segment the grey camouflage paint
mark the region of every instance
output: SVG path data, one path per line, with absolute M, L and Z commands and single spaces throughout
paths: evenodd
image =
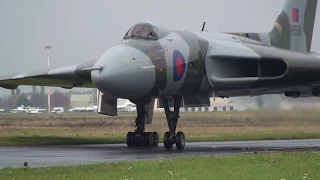
M 133 39 L 125 39 L 107 51 L 99 60 L 67 67 L 43 71 L 35 73 L 4 77 L 0 77 L 0 86 L 6 88 L 13 89 L 20 85 L 34 85 L 55 86 L 67 88 L 78 87 L 96 87 L 103 92 L 121 98 L 133 100 L 146 99 L 156 97 L 170 97 L 176 94 L 184 96 L 184 106 L 206 106 L 209 102 L 209 97 L 214 90 L 216 96 L 229 97 L 246 95 L 277 94 L 292 90 L 309 91 L 320 87 L 320 60 L 317 54 L 309 53 L 312 39 L 314 19 L 316 10 L 317 0 L 302 1 L 298 0 L 287 0 L 283 10 L 278 17 L 273 30 L 269 33 L 194 33 L 186 31 L 170 31 L 149 22 L 143 22 L 139 24 L 159 31 L 159 40 Z M 174 70 L 178 71 L 174 65 L 173 52 L 177 50 L 180 52 L 185 60 L 185 68 L 179 81 L 174 81 Z M 293 23 L 290 10 L 293 8 L 299 8 L 301 14 L 299 23 Z M 301 27 L 300 36 L 290 34 L 292 25 Z M 92 67 L 102 67 L 102 70 L 84 70 Z
M 316 9 L 317 7 L 317 0 L 287 0 L 285 3 L 282 11 L 279 15 L 271 32 L 267 33 L 237 33 L 240 35 L 262 42 L 262 43 L 271 45 L 282 49 L 286 49 L 301 52 L 310 52 L 312 41 Z M 299 20 L 298 22 L 293 22 L 293 8 L 299 8 L 299 14 L 297 15 Z
M 20 85 L 28 85 L 49 86 L 54 86 L 58 87 L 67 88 L 80 87 L 95 88 L 91 81 L 91 77 L 90 75 L 91 71 L 81 70 L 87 67 L 92 67 L 96 61 L 89 61 L 87 62 L 76 65 L 73 65 L 59 68 L 44 70 L 36 72 L 30 73 L 12 75 L 4 76 L 0 77 L 0 87 L 11 89 L 16 89 Z

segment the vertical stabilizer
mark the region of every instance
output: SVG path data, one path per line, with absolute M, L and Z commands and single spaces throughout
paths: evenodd
M 301 52 L 310 52 L 312 40 L 315 19 L 316 13 L 317 4 L 317 0 L 286 0 L 283 9 L 281 13 L 278 17 L 272 30 L 269 34 L 270 40 L 271 45 L 275 46 L 279 48 L 291 50 Z

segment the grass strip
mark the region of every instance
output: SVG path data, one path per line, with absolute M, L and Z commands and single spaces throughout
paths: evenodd
M 79 144 L 124 143 L 127 132 L 134 130 L 134 125 L 135 113 L 123 113 L 116 117 L 105 116 L 93 113 L 87 114 L 86 113 L 80 114 L 69 113 L 64 114 L 0 114 L 0 146 L 31 145 L 50 145 Z M 320 138 L 320 113 L 316 111 L 248 111 L 244 112 L 207 112 L 181 113 L 178 124 L 177 131 L 184 131 L 187 142 L 198 141 L 222 141 L 245 140 L 263 140 L 286 139 L 305 139 Z M 152 124 L 146 126 L 146 131 L 153 132 L 158 131 L 161 143 L 163 135 L 168 129 L 166 122 L 164 113 L 155 113 Z
M 34 168 L 7 168 L 0 170 L 0 175 L 1 179 L 29 179 L 36 180 L 40 179 L 53 180 L 62 180 L 66 179 L 70 180 L 95 179 L 106 179 L 111 180 L 115 179 L 119 180 L 130 179 L 149 180 L 153 179 L 192 180 L 204 179 L 226 180 L 224 179 L 233 180 L 296 180 L 319 179 L 320 175 L 320 156 L 319 152 L 301 152 L 297 153 L 283 153 L 261 154 L 249 154 L 234 156 L 193 157 L 180 158 L 167 160 L 156 160 L 129 162 L 124 162 L 101 164 L 66 166 L 48 167 Z

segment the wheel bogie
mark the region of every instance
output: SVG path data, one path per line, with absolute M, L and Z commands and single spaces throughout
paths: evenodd
M 172 149 L 174 144 L 176 144 L 176 148 L 179 150 L 183 150 L 185 146 L 185 136 L 183 132 L 179 132 L 175 135 L 171 135 L 171 133 L 170 132 L 166 132 L 164 135 L 164 146 L 166 150 L 170 150 Z
M 159 138 L 158 133 L 154 132 L 144 132 L 140 133 L 134 132 L 128 132 L 127 135 L 126 140 L 128 148 L 129 147 L 142 147 L 140 146 L 147 147 L 157 147 L 159 142 Z

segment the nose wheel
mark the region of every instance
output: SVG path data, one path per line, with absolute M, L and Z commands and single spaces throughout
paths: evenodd
M 181 96 L 176 96 L 174 99 L 174 111 L 172 111 L 169 109 L 169 105 L 167 99 L 162 99 L 166 115 L 169 131 L 164 134 L 164 145 L 165 149 L 170 150 L 172 149 L 174 144 L 176 144 L 176 148 L 179 150 L 183 150 L 185 147 L 185 136 L 183 132 L 181 132 L 175 133 L 179 116 L 179 111 L 180 105 L 182 98 Z

